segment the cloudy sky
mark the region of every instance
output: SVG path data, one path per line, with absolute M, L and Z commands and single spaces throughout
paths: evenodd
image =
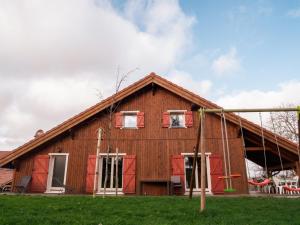
M 269 1 L 265 0 L 233 1 L 175 1 L 144 1 L 58 0 L 47 1 L 33 0 L 20 1 L 16 0 L 0 0 L 0 150 L 13 149 L 32 138 L 37 129 L 47 130 L 99 101 L 99 92 L 104 98 L 112 94 L 118 67 L 121 74 L 137 68 L 126 81 L 125 86 L 141 78 L 152 71 L 213 101 L 224 107 L 266 107 L 277 106 L 283 103 L 300 104 L 300 22 L 300 1 Z

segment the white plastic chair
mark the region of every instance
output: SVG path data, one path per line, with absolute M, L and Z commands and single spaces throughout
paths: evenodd
M 277 194 L 283 194 L 283 187 L 282 183 L 279 178 L 275 177 L 273 177 L 273 179 L 275 186 L 275 190 Z

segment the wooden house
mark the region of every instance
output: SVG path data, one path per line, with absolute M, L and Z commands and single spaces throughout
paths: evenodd
M 180 192 L 185 195 L 189 189 L 193 157 L 193 150 L 196 143 L 197 130 L 199 125 L 199 117 L 197 111 L 192 111 L 192 107 L 220 108 L 215 104 L 155 74 L 152 73 L 142 79 L 48 131 L 43 133 L 1 158 L 0 163 L 1 167 L 15 168 L 14 179 L 14 185 L 18 183 L 23 176 L 31 176 L 31 182 L 27 192 L 48 193 L 65 193 L 80 194 L 92 192 L 95 173 L 97 138 L 97 132 L 100 127 L 104 130 L 98 159 L 99 171 L 96 188 L 99 194 L 103 192 L 105 170 L 108 170 L 106 193 L 115 193 L 117 183 L 119 194 L 154 195 L 163 195 L 168 194 L 168 185 L 172 175 L 179 176 L 182 186 Z M 220 119 L 220 114 L 208 114 L 206 118 L 205 129 L 207 173 L 206 192 L 213 194 L 224 194 L 224 180 L 218 178 L 223 175 L 224 168 Z M 231 172 L 241 174 L 239 178 L 233 180 L 233 187 L 240 193 L 248 193 L 247 176 L 244 157 L 245 153 L 242 142 L 239 124 L 239 117 L 233 114 L 226 115 L 230 150 Z M 261 141 L 261 130 L 259 126 L 242 118 L 247 158 L 264 167 L 263 151 Z M 278 136 L 284 167 L 291 169 L 299 168 L 296 144 Z M 267 152 L 267 164 L 269 169 L 278 170 L 280 163 L 277 152 L 274 136 L 272 132 L 265 130 L 265 140 Z M 200 160 L 198 159 L 195 175 L 194 193 L 200 192 Z M 109 133 L 109 121 L 108 109 L 115 102 L 114 113 L 112 117 L 112 127 Z M 112 147 L 107 161 L 106 157 L 109 142 Z

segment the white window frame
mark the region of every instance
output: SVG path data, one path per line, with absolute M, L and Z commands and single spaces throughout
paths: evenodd
M 69 153 L 50 153 L 48 154 L 50 158 L 49 161 L 48 173 L 47 182 L 47 186 L 45 194 L 46 193 L 64 193 L 65 191 L 65 187 L 52 187 L 52 179 L 53 175 L 54 163 L 55 156 L 66 156 L 65 167 L 64 176 L 64 180 L 63 184 L 64 186 L 66 185 L 66 181 L 68 164 Z
M 103 176 L 102 172 L 103 160 L 107 155 L 107 153 L 100 153 L 98 158 L 99 172 L 97 187 L 97 194 L 101 194 L 104 192 L 104 188 L 101 188 L 102 176 Z M 122 171 L 122 186 L 121 188 L 117 188 L 117 193 L 122 195 L 123 193 L 123 176 L 124 164 L 124 160 L 123 158 Z M 112 182 L 110 185 L 111 187 L 107 187 L 106 190 L 106 194 L 115 194 L 116 188 L 112 187 Z M 125 153 L 109 153 L 108 156 L 111 157 L 116 158 L 116 156 L 124 158 L 124 156 L 127 154 Z M 113 169 L 115 160 L 113 160 L 111 166 L 111 170 Z M 111 181 L 113 178 L 113 173 L 111 173 Z
M 120 111 L 122 114 L 122 125 L 121 129 L 138 129 L 138 123 L 136 118 L 136 126 L 134 127 L 125 127 L 125 115 L 128 114 L 135 114 L 137 119 L 137 114 L 141 111 L 136 110 L 138 111 Z
M 174 129 L 179 128 L 187 128 L 186 124 L 185 113 L 186 112 L 188 111 L 186 110 L 167 110 L 168 114 L 169 112 L 169 118 L 170 116 L 169 121 L 170 123 L 169 128 L 176 128 Z M 183 122 L 184 126 L 180 127 L 182 126 L 178 127 L 174 127 L 172 126 L 171 115 L 173 113 L 183 114 Z
M 206 189 L 206 193 L 211 194 L 212 194 L 211 189 L 211 184 L 210 167 L 210 157 L 211 153 L 209 152 L 207 153 L 205 153 L 206 160 L 207 178 L 208 187 Z M 185 159 L 184 162 L 184 170 L 185 188 L 185 195 L 188 195 L 190 190 L 191 189 L 187 188 L 186 176 L 186 172 Z M 201 193 L 201 187 L 199 186 L 198 179 L 195 179 L 196 188 L 193 188 L 193 193 L 197 194 Z M 193 158 L 194 154 L 195 153 L 181 153 L 181 155 L 185 157 L 192 156 Z M 197 164 L 196 166 L 195 175 L 198 173 L 197 168 Z M 201 153 L 198 153 L 198 157 L 201 157 Z M 198 185 L 198 189 L 197 187 Z M 199 174 L 198 175 L 199 177 Z

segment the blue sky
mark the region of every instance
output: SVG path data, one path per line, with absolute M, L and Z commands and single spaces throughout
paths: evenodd
M 226 52 L 231 48 L 235 47 L 242 67 L 240 71 L 235 71 L 224 77 L 217 76 L 213 78 L 218 87 L 224 86 L 231 89 L 252 89 L 256 88 L 266 90 L 272 90 L 281 82 L 291 79 L 300 79 L 300 16 L 296 18 L 289 15 L 289 11 L 300 8 L 300 1 L 180 1 L 181 5 L 187 14 L 194 15 L 197 21 L 193 27 L 194 39 L 194 44 L 189 57 L 192 55 L 210 53 L 215 51 Z M 195 76 L 200 73 L 202 77 L 211 77 L 211 72 L 207 71 L 207 68 L 188 68 L 183 65 L 183 69 L 189 72 Z
M 281 84 L 288 82 L 299 81 L 300 77 L 300 47 L 299 43 L 300 37 L 300 1 L 270 1 L 266 0 L 248 1 L 221 1 L 213 0 L 211 1 L 178 1 L 179 6 L 185 15 L 193 19 L 190 34 L 192 40 L 185 49 L 184 53 L 176 63 L 175 69 L 190 75 L 194 81 L 209 80 L 213 85 L 214 91 L 207 93 L 202 93 L 206 97 L 218 102 L 219 96 L 228 93 L 236 93 L 246 91 L 258 90 L 265 91 L 275 91 L 279 89 Z M 231 56 L 233 65 L 226 69 L 218 72 L 212 68 L 212 62 L 223 55 L 225 59 Z M 125 12 L 128 5 L 125 1 L 114 1 L 114 7 L 118 8 L 121 14 Z M 137 16 L 133 22 L 142 30 L 144 30 L 143 21 Z M 151 1 L 133 1 L 141 3 L 147 8 Z M 173 69 L 163 74 L 172 77 Z
M 113 93 L 118 67 L 121 74 L 137 68 L 128 78 L 122 87 L 129 85 L 148 74 L 154 72 L 226 108 L 276 107 L 284 103 L 300 104 L 300 44 L 300 1 L 264 1 L 260 0 L 244 1 L 225 1 L 133 0 L 128 1 L 114 0 L 72 0 L 72 4 L 67 0 L 37 1 L 1 0 L 0 5 L 0 138 L 0 150 L 12 149 L 32 138 L 37 129 L 47 130 L 100 101 L 99 93 L 105 98 Z

